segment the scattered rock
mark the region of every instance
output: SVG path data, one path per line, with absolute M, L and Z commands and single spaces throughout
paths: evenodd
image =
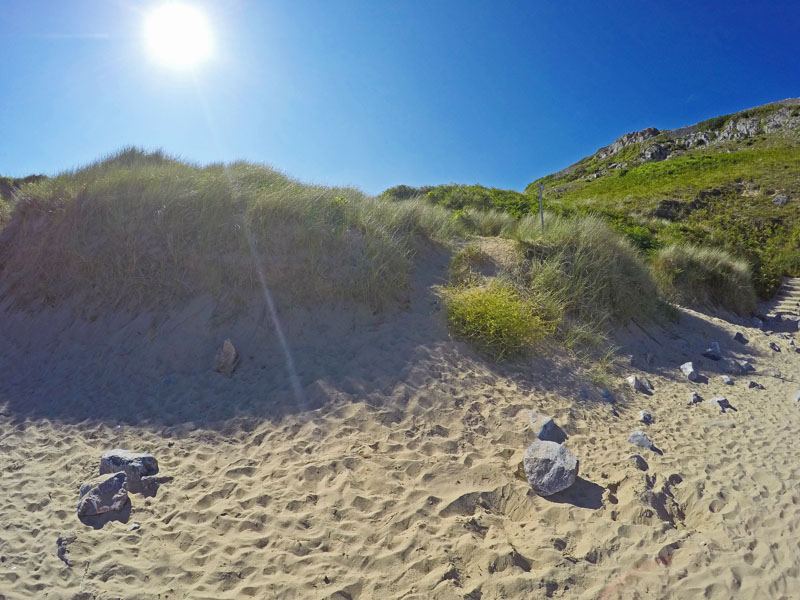
M 638 455 L 630 455 L 630 461 L 633 462 L 636 467 L 637 468 L 642 471 L 647 471 L 649 467 L 648 463 L 642 456 Z
M 140 529 L 140 524 L 135 522 L 134 522 L 128 527 L 128 531 L 135 531 L 139 529 Z
M 231 376 L 240 360 L 239 355 L 230 339 L 226 339 L 224 342 L 222 347 L 215 357 L 215 363 L 214 367 L 215 371 L 223 373 Z
M 127 485 L 130 493 L 141 493 L 143 485 L 152 487 L 152 480 L 145 482 L 145 479 L 158 473 L 159 469 L 157 460 L 153 455 L 144 453 L 136 453 L 121 449 L 112 449 L 101 456 L 100 463 L 100 474 L 115 473 L 121 471 L 127 475 Z
M 77 506 L 78 516 L 93 516 L 111 512 L 119 512 L 125 509 L 129 502 L 126 473 L 122 472 L 101 475 L 81 485 L 79 502 Z
M 703 398 L 696 392 L 692 392 L 692 394 L 690 400 L 688 404 L 690 406 L 698 404 L 703 401 Z
M 551 417 L 546 417 L 541 421 L 541 425 L 536 434 L 539 440 L 554 442 L 560 444 L 567 440 L 567 434 L 557 425 Z
M 730 376 L 726 375 L 722 375 L 721 378 L 724 384 L 729 385 L 734 385 L 734 382 Z
M 577 458 L 565 446 L 549 441 L 537 441 L 530 445 L 526 451 L 523 461 L 523 466 L 528 482 L 536 493 L 541 496 L 548 496 L 568 488 L 576 481 L 579 464 Z
M 748 361 L 746 360 L 739 363 L 740 370 L 744 373 L 755 371 L 755 367 Z
M 752 389 L 756 389 L 763 390 L 765 389 L 763 385 L 752 380 L 750 380 L 748 384 L 748 388 Z
M 777 352 L 781 352 L 781 350 L 779 346 L 775 342 L 771 342 L 770 341 L 769 346 L 773 351 Z
M 644 424 L 649 425 L 653 423 L 654 419 L 650 413 L 646 411 L 642 410 L 641 412 L 640 410 L 640 421 Z
M 800 390 L 796 391 L 793 398 L 795 402 L 800 402 Z
M 73 543 L 77 538 L 76 532 L 68 531 L 57 538 L 56 544 L 57 546 L 57 557 L 65 563 L 69 568 L 73 565 L 69 560 L 67 553 L 69 544 Z
M 759 329 L 763 328 L 764 324 L 763 320 L 758 317 L 753 316 L 751 320 L 751 324 L 755 327 Z
M 788 195 L 784 194 L 778 194 L 772 200 L 773 204 L 779 207 L 785 206 L 789 199 Z
M 744 335 L 739 332 L 737 332 L 734 336 L 734 340 L 742 344 L 748 344 L 749 340 L 743 336 Z
M 717 403 L 723 413 L 725 413 L 727 409 L 734 410 L 732 411 L 737 411 L 737 409 L 731 405 L 727 398 L 723 397 L 717 397 L 712 399 L 712 403 L 713 402 Z
M 715 348 L 711 347 L 702 352 L 702 356 L 711 360 L 718 361 L 721 359 L 721 355 L 719 351 L 714 349 Z
M 778 379 L 782 379 L 782 375 L 780 371 L 776 370 L 771 370 L 767 373 L 772 377 Z
M 690 381 L 695 382 L 697 381 L 699 377 L 697 371 L 695 370 L 692 362 L 688 362 L 681 365 L 680 369 L 682 372 Z
M 654 449 L 654 445 L 652 441 L 647 435 L 647 434 L 640 430 L 635 430 L 628 438 L 629 443 L 633 444 L 637 446 L 649 449 Z
M 654 389 L 652 385 L 649 381 L 645 379 L 641 379 L 635 375 L 632 375 L 626 378 L 627 383 L 636 391 L 645 393 L 650 391 Z
M 730 374 L 737 375 L 741 375 L 747 372 L 746 368 L 740 363 L 733 359 L 725 359 L 723 365 L 724 370 Z

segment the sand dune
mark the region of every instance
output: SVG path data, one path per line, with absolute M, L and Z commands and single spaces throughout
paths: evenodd
M 500 366 L 487 363 L 447 335 L 432 286 L 443 278 L 446 256 L 430 259 L 430 271 L 419 275 L 407 309 L 372 315 L 347 307 L 315 316 L 282 309 L 281 316 L 302 395 L 297 395 L 269 314 L 254 301 L 250 317 L 233 319 L 203 298 L 168 318 L 122 314 L 80 315 L 68 308 L 32 315 L 4 312 L 0 364 L 0 598 L 312 598 L 349 599 L 394 598 L 491 600 L 497 598 L 798 598 L 800 587 L 798 448 L 800 409 L 791 397 L 800 386 L 800 356 L 780 333 L 767 334 L 748 325 L 684 310 L 679 324 L 618 332 L 619 356 L 635 355 L 639 369 L 620 360 L 613 379 L 618 417 L 611 414 L 580 363 L 556 351 L 524 365 Z M 95 474 L 101 453 L 116 446 L 155 454 L 163 474 L 175 477 L 152 499 L 134 495 L 128 522 L 111 521 L 99 530 L 81 524 L 75 513 L 79 485 Z M 552 415 L 570 436 L 566 444 L 580 459 L 580 479 L 572 488 L 551 498 L 536 497 L 520 473 L 521 454 L 535 438 L 529 411 Z M 757 371 L 725 386 L 720 364 L 699 356 L 711 340 L 719 341 L 725 356 L 751 359 Z M 235 342 L 243 360 L 231 378 L 212 371 L 214 354 L 226 337 Z M 631 430 L 645 428 L 663 456 L 626 443 Z M 623 378 L 633 372 L 650 379 L 656 388 L 651 397 L 628 389 Z M 692 359 L 708 383 L 689 383 L 677 367 Z M 71 531 L 76 535 L 67 552 L 70 567 L 57 556 L 56 538 Z M 724 394 L 738 411 L 722 414 L 710 398 Z M 656 417 L 649 427 L 637 422 L 643 408 Z M 649 467 L 643 472 L 630 457 L 640 453 Z M 738 330 L 751 340 L 746 346 L 731 340 Z M 687 407 L 693 389 L 706 401 Z M 767 389 L 748 389 L 750 378 Z

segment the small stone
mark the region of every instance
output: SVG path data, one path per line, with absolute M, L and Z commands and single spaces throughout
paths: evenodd
M 789 199 L 788 195 L 784 194 L 778 194 L 773 198 L 772 202 L 775 206 L 781 207 L 785 206 Z
M 690 406 L 698 404 L 703 401 L 702 397 L 696 392 L 692 392 L 692 394 L 690 400 L 688 404 Z
M 77 506 L 78 516 L 93 516 L 109 512 L 118 512 L 124 510 L 129 502 L 126 474 L 122 471 L 117 473 L 100 475 L 81 486 L 79 502 Z
M 640 430 L 636 430 L 628 437 L 628 442 L 637 446 L 642 447 L 649 449 L 653 449 L 654 445 L 651 439 L 647 435 L 647 434 Z
M 731 405 L 727 398 L 723 397 L 716 397 L 711 400 L 718 405 L 723 413 L 729 410 L 737 411 L 737 409 Z
M 688 362 L 681 365 L 680 369 L 682 372 L 690 381 L 695 382 L 698 380 L 698 374 L 694 367 L 692 362 Z
M 722 375 L 721 378 L 724 384 L 729 385 L 733 385 L 734 381 L 727 375 Z
M 128 528 L 129 531 L 135 531 L 139 529 L 140 528 L 140 524 L 135 522 L 133 523 L 131 523 L 131 524 Z
M 648 463 L 642 456 L 638 455 L 631 455 L 630 458 L 631 462 L 636 466 L 635 467 L 642 471 L 647 471 L 649 467 Z
M 776 370 L 771 370 L 767 373 L 772 377 L 778 379 L 782 379 L 782 375 L 780 371 Z
M 734 340 L 742 344 L 748 344 L 749 340 L 743 336 L 744 335 L 739 332 L 737 332 L 734 336 Z
M 634 375 L 632 375 L 626 378 L 627 383 L 636 391 L 643 392 L 643 393 L 648 391 L 648 386 L 645 382 Z
M 800 390 L 799 390 L 794 394 L 793 399 L 796 402 L 800 402 Z
M 709 359 L 714 361 L 718 361 L 721 359 L 721 355 L 717 352 L 716 352 L 711 348 L 705 350 L 702 354 L 702 356 Z
M 567 434 L 557 425 L 551 417 L 545 417 L 542 421 L 539 429 L 537 433 L 538 440 L 554 442 L 560 444 L 567 440 Z
M 759 383 L 752 380 L 750 380 L 748 384 L 748 388 L 752 389 L 756 389 L 763 390 L 765 389 L 763 385 Z
M 577 477 L 579 464 L 577 458 L 565 446 L 549 441 L 537 441 L 530 445 L 526 451 L 523 461 L 523 468 L 529 483 L 535 492 L 541 496 L 548 496 L 564 490 L 573 485 Z
M 775 342 L 771 342 L 770 341 L 769 346 L 773 351 L 777 352 L 781 352 L 781 350 L 779 346 Z
M 755 327 L 759 329 L 763 328 L 764 324 L 764 322 L 759 318 L 754 316 L 751 320 L 751 324 Z
M 739 365 L 741 372 L 745 373 L 755 371 L 755 367 L 748 361 L 747 360 L 740 362 Z
M 739 375 L 743 374 L 747 372 L 746 368 L 740 363 L 733 359 L 727 359 L 723 361 L 723 366 L 724 370 L 731 374 L 735 375 Z
M 224 342 L 222 347 L 215 357 L 215 362 L 214 367 L 215 371 L 231 376 L 238 364 L 240 360 L 238 353 L 235 348 L 230 339 L 226 339 Z
M 643 424 L 649 425 L 653 423 L 654 419 L 650 413 L 646 411 L 643 410 L 639 412 L 640 420 Z

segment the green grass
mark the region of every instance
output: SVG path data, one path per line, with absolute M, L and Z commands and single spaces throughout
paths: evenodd
M 675 244 L 661 249 L 653 260 L 653 272 L 661 293 L 672 301 L 689 306 L 704 307 L 721 307 L 740 314 L 748 314 L 756 308 L 756 297 L 751 278 L 750 267 L 745 261 L 735 259 L 726 252 L 718 249 L 701 248 L 687 244 Z
M 543 180 L 546 184 L 545 203 L 548 209 L 562 215 L 600 214 L 642 250 L 653 255 L 661 248 L 674 243 L 688 243 L 719 248 L 747 261 L 753 269 L 753 281 L 760 296 L 768 297 L 775 291 L 783 275 L 800 275 L 800 211 L 797 206 L 800 195 L 800 146 L 785 140 L 764 138 L 751 147 L 722 146 L 715 150 L 699 150 L 663 161 L 642 164 L 589 181 L 550 177 Z M 773 206 L 772 197 L 777 193 L 786 193 L 795 199 L 784 207 Z M 536 186 L 532 183 L 528 190 L 534 195 Z
M 486 284 L 472 287 L 458 286 L 445 289 L 444 297 L 449 326 L 456 336 L 469 342 L 479 351 L 498 361 L 523 354 L 552 332 L 553 325 L 532 299 L 524 296 L 511 284 L 494 278 Z
M 181 303 L 200 293 L 237 300 L 258 286 L 257 264 L 263 264 L 269 285 L 303 305 L 352 299 L 379 308 L 405 291 L 417 243 L 423 240 L 447 240 L 467 233 L 464 224 L 453 219 L 452 211 L 422 202 L 397 203 L 369 197 L 354 189 L 302 185 L 267 167 L 242 162 L 202 167 L 179 162 L 162 154 L 127 149 L 87 167 L 24 186 L 0 245 L 0 261 L 5 294 L 13 294 L 22 305 L 49 305 L 76 293 L 117 306 Z

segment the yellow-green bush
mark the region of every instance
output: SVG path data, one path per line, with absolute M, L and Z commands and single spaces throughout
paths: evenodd
M 493 280 L 484 285 L 475 287 L 455 287 L 445 290 L 444 297 L 448 319 L 451 329 L 455 335 L 469 342 L 480 351 L 499 361 L 508 357 L 521 354 L 532 347 L 545 336 L 553 332 L 555 322 L 549 319 L 539 309 L 531 299 L 523 297 L 511 284 L 497 280 Z
M 691 306 L 722 307 L 740 314 L 747 314 L 756 308 L 756 296 L 752 282 L 750 268 L 745 261 L 736 259 L 723 250 L 699 247 L 688 244 L 674 244 L 661 249 L 653 260 L 652 269 L 660 291 L 667 297 L 677 303 Z

